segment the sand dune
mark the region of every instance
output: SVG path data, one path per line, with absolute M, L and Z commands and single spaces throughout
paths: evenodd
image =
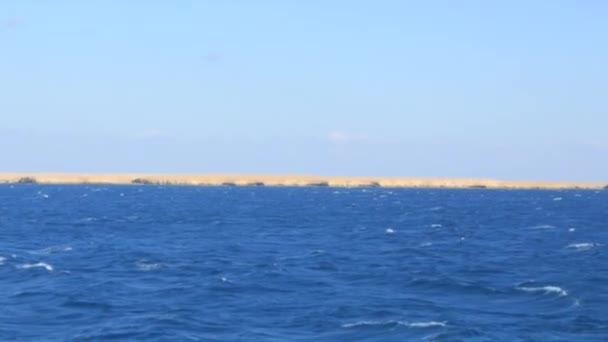
M 297 175 L 251 175 L 229 174 L 80 174 L 30 173 L 0 173 L 0 183 L 29 183 L 52 184 L 157 184 L 180 185 L 205 185 L 270 186 L 321 186 L 344 187 L 374 186 L 387 187 L 424 188 L 498 188 L 521 189 L 566 189 L 570 188 L 593 189 L 604 189 L 608 183 L 590 182 L 561 182 L 539 181 L 514 181 L 487 179 L 418 178 L 386 177 L 353 177 L 331 176 Z

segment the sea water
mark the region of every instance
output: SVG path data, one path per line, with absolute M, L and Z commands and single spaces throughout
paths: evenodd
M 608 191 L 483 190 L 293 187 L 216 187 L 0 185 L 0 340 L 52 341 L 114 339 L 122 340 L 261 341 L 393 341 L 416 340 L 441 341 L 563 341 L 608 340 Z

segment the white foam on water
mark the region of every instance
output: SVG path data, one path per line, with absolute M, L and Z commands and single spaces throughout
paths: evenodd
M 159 263 L 156 263 L 148 262 L 145 260 L 140 260 L 135 263 L 135 264 L 138 269 L 142 271 L 150 271 L 160 269 L 163 265 Z
M 234 283 L 226 277 L 225 278 L 224 276 L 220 278 L 221 282 L 231 284 Z
M 70 246 L 51 246 L 40 250 L 32 251 L 31 251 L 27 253 L 38 255 L 46 255 L 58 252 L 64 252 L 71 251 L 74 249 Z
M 3 265 L 6 260 L 6 257 L 0 256 L 0 265 Z
M 438 211 L 444 208 L 440 206 L 435 206 L 437 207 L 433 207 L 428 210 L 433 211 Z
M 569 232 L 573 232 L 577 230 L 574 228 L 569 228 L 568 230 Z
M 527 292 L 535 293 L 538 292 L 542 292 L 546 294 L 557 294 L 560 296 L 565 296 L 568 294 L 567 291 L 557 286 L 545 286 L 541 287 L 517 287 L 516 289 Z
M 347 323 L 342 325 L 343 328 L 351 328 L 361 326 L 368 326 L 381 325 L 392 324 L 396 321 L 361 321 L 359 322 L 351 323 Z
M 540 224 L 542 225 L 538 225 L 530 227 L 532 229 L 552 229 L 556 228 L 555 226 L 548 224 Z
M 385 232 L 387 233 L 385 234 L 394 234 L 395 232 L 396 231 L 391 228 L 387 228 Z
M 364 326 L 372 326 L 395 325 L 399 325 L 408 327 L 413 328 L 418 328 L 441 327 L 445 327 L 447 324 L 447 322 L 430 321 L 426 322 L 411 322 L 405 321 L 388 320 L 384 321 L 363 321 L 351 323 L 347 323 L 342 325 L 343 328 L 352 328 Z
M 442 224 L 431 224 L 431 227 L 434 228 L 441 228 L 442 226 Z
M 51 265 L 47 263 L 43 262 L 37 262 L 39 263 L 17 265 L 19 266 L 16 267 L 20 269 L 40 268 L 44 268 L 49 272 L 54 270 L 54 267 Z
M 561 201 L 562 199 L 562 197 L 557 197 L 553 198 L 553 201 Z
M 433 245 L 433 243 L 431 242 L 423 242 L 425 243 L 421 243 L 420 246 L 421 247 L 427 247 Z
M 573 196 L 578 197 L 582 197 L 582 195 L 580 194 L 576 194 Z
M 405 322 L 400 322 L 402 323 L 406 323 L 407 326 L 417 328 L 437 327 L 445 327 L 447 324 L 447 322 L 430 321 L 428 322 L 413 322 L 409 323 Z
M 592 248 L 601 246 L 601 244 L 595 243 L 574 243 L 569 245 L 565 247 L 569 249 L 574 249 L 580 251 L 588 250 Z
M 120 196 L 123 197 L 124 195 L 124 193 L 120 193 Z

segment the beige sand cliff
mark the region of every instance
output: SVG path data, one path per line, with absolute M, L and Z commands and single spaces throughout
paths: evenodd
M 590 189 L 604 189 L 608 183 L 590 182 L 560 182 L 538 181 L 513 181 L 486 179 L 417 178 L 387 177 L 352 177 L 330 176 L 296 175 L 249 175 L 227 174 L 180 174 L 176 175 L 168 174 L 65 174 L 43 173 L 0 173 L 0 183 L 18 183 L 63 184 L 160 184 L 183 185 L 254 185 L 277 186 L 324 186 L 347 187 L 370 186 L 418 188 L 497 188 L 520 189 L 567 189 L 571 188 Z

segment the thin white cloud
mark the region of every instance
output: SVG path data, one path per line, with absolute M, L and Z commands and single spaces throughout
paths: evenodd
M 327 133 L 325 137 L 325 140 L 333 144 L 345 144 L 367 140 L 367 136 L 354 134 L 352 133 L 341 130 L 334 130 Z
M 338 144 L 342 144 L 347 143 L 353 140 L 353 137 L 349 134 L 345 132 L 341 131 L 330 131 L 326 136 L 326 138 L 329 142 Z

